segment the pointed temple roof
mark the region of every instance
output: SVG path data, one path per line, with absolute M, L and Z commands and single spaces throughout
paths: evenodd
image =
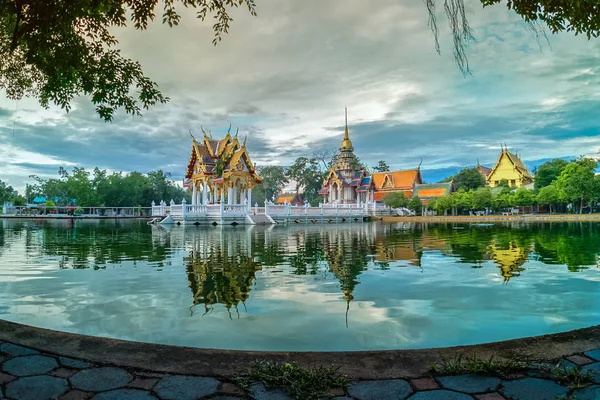
M 415 185 L 422 183 L 420 168 L 415 169 L 372 173 L 371 180 L 375 190 L 374 197 L 376 201 L 382 200 L 386 193 L 393 192 L 402 191 L 408 198 L 412 197 Z
M 349 132 L 347 120 L 347 108 L 344 115 L 346 115 L 344 139 L 343 140 L 340 148 L 339 153 L 333 166 L 333 170 L 339 171 L 340 170 L 357 170 L 357 161 L 356 157 L 353 152 L 353 146 L 351 141 L 349 137 Z
M 533 177 L 521 160 L 516 154 L 509 152 L 506 147 L 502 147 L 502 150 L 498 159 L 494 167 L 492 168 L 487 177 L 489 179 L 499 166 L 501 161 L 503 157 L 506 157 L 513 166 L 518 173 L 520 175 L 524 178 L 532 180 Z
M 214 183 L 218 183 L 228 179 L 233 174 L 248 174 L 254 183 L 259 183 L 263 180 L 258 175 L 247 151 L 246 147 L 246 143 L 240 144 L 236 136 L 232 138 L 229 131 L 222 140 L 215 140 L 210 137 L 204 131 L 204 138 L 199 143 L 193 135 L 192 151 L 186 172 L 185 178 L 190 179 L 194 176 L 197 178 L 201 176 L 209 176 Z M 221 174 L 217 174 L 217 165 L 219 161 L 222 166 Z
M 351 141 L 349 137 L 349 133 L 347 115 L 347 108 L 345 108 L 345 132 L 340 151 L 344 150 L 348 150 L 353 151 L 353 146 Z

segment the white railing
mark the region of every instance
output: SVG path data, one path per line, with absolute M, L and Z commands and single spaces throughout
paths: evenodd
M 212 216 L 220 216 L 221 214 L 221 205 L 220 203 L 218 204 L 210 204 L 205 206 L 207 215 Z
M 289 215 L 288 212 L 288 206 L 286 205 L 274 205 L 266 204 L 265 209 L 265 214 L 272 215 Z
M 356 204 L 357 203 L 354 203 L 350 204 L 323 204 L 322 206 L 325 208 L 344 208 L 355 209 L 364 208 L 364 205 Z
M 338 205 L 326 205 L 322 204 L 317 207 L 307 206 L 309 205 L 301 206 L 292 206 L 288 203 L 281 205 L 266 205 L 266 214 L 273 216 L 338 216 L 336 215 L 345 216 L 351 216 L 364 215 L 367 213 L 364 207 L 360 207 L 354 204 Z
M 183 209 L 184 211 L 183 205 L 179 205 L 171 204 L 169 210 L 169 214 L 175 216 L 183 216 Z
M 247 206 L 243 204 L 235 204 L 229 205 L 227 204 L 223 204 L 222 211 L 224 215 L 239 216 L 244 216 L 248 213 Z
M 327 217 L 344 216 L 360 216 L 369 214 L 376 210 L 389 209 L 389 207 L 379 205 L 375 203 L 355 204 L 321 204 L 317 207 L 312 207 L 307 204 L 303 206 L 293 206 L 288 203 L 282 205 L 278 205 L 266 203 L 264 207 L 250 207 L 246 204 L 229 204 L 221 203 L 202 205 L 194 205 L 186 204 L 185 198 L 181 204 L 176 204 L 172 199 L 168 206 L 163 200 L 157 205 L 153 203 L 151 210 L 152 216 L 160 216 L 171 215 L 185 218 L 187 217 L 210 216 L 214 217 L 229 216 L 244 216 L 249 213 L 262 214 L 278 217 L 283 216 L 292 216 L 296 217 L 307 216 L 323 216 Z

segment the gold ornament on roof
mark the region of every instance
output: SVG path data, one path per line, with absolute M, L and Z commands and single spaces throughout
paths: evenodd
M 348 150 L 353 150 L 353 146 L 351 141 L 349 137 L 348 123 L 347 120 L 347 108 L 345 108 L 345 131 L 344 138 L 342 142 L 341 149 Z

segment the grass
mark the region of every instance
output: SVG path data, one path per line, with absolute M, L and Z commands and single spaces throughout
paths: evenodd
M 277 363 L 265 361 L 257 361 L 253 365 L 247 377 L 237 377 L 238 385 L 247 390 L 253 382 L 262 382 L 269 388 L 279 387 L 284 389 L 290 395 L 300 400 L 316 399 L 326 394 L 329 389 L 335 387 L 343 387 L 348 383 L 348 379 L 338 372 L 339 368 L 331 367 L 301 367 L 294 363 Z
M 593 383 L 593 374 L 589 371 L 583 372 L 577 368 L 571 368 L 557 367 L 552 370 L 552 375 L 554 380 L 559 383 L 565 386 L 576 389 L 584 387 L 589 385 Z
M 529 362 L 510 360 L 497 360 L 492 356 L 486 360 L 478 358 L 474 356 L 464 358 L 462 354 L 457 356 L 452 360 L 444 360 L 440 363 L 432 364 L 429 369 L 433 374 L 448 375 L 470 374 L 491 375 L 504 375 L 510 373 L 518 372 L 526 370 L 530 364 Z

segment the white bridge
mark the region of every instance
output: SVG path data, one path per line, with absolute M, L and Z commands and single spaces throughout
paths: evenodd
M 193 205 L 186 204 L 185 198 L 181 204 L 176 204 L 173 200 L 168 204 L 162 201 L 158 205 L 152 202 L 152 216 L 163 224 L 199 224 L 226 225 L 248 224 L 252 225 L 261 224 L 300 223 L 325 223 L 362 222 L 369 216 L 393 214 L 389 207 L 373 202 L 358 204 L 321 204 L 316 207 L 307 204 L 303 206 L 293 206 L 288 203 L 277 205 L 267 202 L 261 208 L 256 204 L 253 208 L 247 204 L 228 204 L 224 203 Z

